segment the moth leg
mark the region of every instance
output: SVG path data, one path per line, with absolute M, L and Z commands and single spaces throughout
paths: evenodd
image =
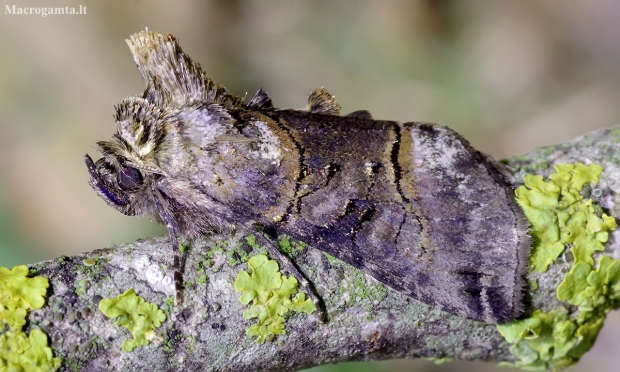
M 269 239 L 265 236 L 263 231 L 261 231 L 260 226 L 253 225 L 253 230 L 257 233 L 255 234 L 261 245 L 267 248 L 272 258 L 277 260 L 282 263 L 283 269 L 295 277 L 303 288 L 308 296 L 313 302 L 317 310 L 317 317 L 321 322 L 325 322 L 326 318 L 326 315 L 322 301 L 317 294 L 315 289 L 309 281 L 299 270 L 290 258 L 279 250 L 279 248 Z
M 183 281 L 182 276 L 180 251 L 177 238 L 174 229 L 172 229 L 167 225 L 170 237 L 170 241 L 173 252 L 173 273 L 174 277 L 175 297 L 175 306 L 181 306 L 183 302 Z
M 156 197 L 154 199 L 158 214 L 166 226 L 169 234 L 171 247 L 173 251 L 173 270 L 175 294 L 175 306 L 181 306 L 183 301 L 183 282 L 180 261 L 180 253 L 177 235 L 176 221 L 173 216 L 172 209 L 169 203 L 161 193 L 157 189 L 153 187 L 153 193 Z

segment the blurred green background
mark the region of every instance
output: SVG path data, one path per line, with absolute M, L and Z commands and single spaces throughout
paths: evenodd
M 126 96 L 142 93 L 143 85 L 123 39 L 144 28 L 176 35 L 185 51 L 201 64 L 210 77 L 238 94 L 251 96 L 260 86 L 266 88 L 277 107 L 302 107 L 310 90 L 324 86 L 337 98 L 345 113 L 360 109 L 370 110 L 377 119 L 441 122 L 461 133 L 477 148 L 500 158 L 523 153 L 537 146 L 564 141 L 597 129 L 620 123 L 620 1 L 547 1 L 334 0 L 120 1 L 16 1 L 2 3 L 0 34 L 0 261 L 1 267 L 71 255 L 166 232 L 150 221 L 122 216 L 98 198 L 88 185 L 83 157 L 86 152 L 96 156 L 95 141 L 109 139 L 114 130 L 113 106 Z M 482 363 L 460 362 L 437 366 L 429 362 L 404 360 L 369 363 L 349 363 L 316 368 L 311 371 L 494 371 L 500 368 Z M 611 313 L 593 350 L 572 371 L 616 371 L 620 341 L 620 312 Z M 87 6 L 87 15 L 8 15 L 4 5 L 24 6 Z

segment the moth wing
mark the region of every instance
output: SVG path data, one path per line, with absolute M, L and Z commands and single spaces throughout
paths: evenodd
M 365 110 L 356 110 L 358 111 L 354 111 L 346 115 L 348 117 L 353 117 L 362 119 L 371 120 L 373 119 L 372 115 L 369 111 Z
M 354 117 L 316 115 L 282 110 L 278 115 L 308 154 L 323 154 L 306 162 L 307 174 L 300 182 L 309 192 L 300 195 L 299 212 L 288 216 L 277 228 L 282 232 L 306 242 L 360 269 L 386 284 L 421 301 L 449 312 L 489 323 L 503 323 L 516 319 L 523 311 L 522 303 L 524 283 L 523 275 L 527 267 L 530 245 L 526 220 L 514 200 L 513 191 L 494 162 L 471 147 L 467 141 L 449 129 L 428 124 L 359 120 Z M 338 138 L 337 146 L 325 139 Z

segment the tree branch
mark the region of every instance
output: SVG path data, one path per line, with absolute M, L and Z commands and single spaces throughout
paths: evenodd
M 295 313 L 285 322 L 286 334 L 260 345 L 244 333 L 253 322 L 242 318 L 244 308 L 233 286 L 237 273 L 248 268 L 235 257 L 247 246 L 239 248 L 232 255 L 216 248 L 226 245 L 231 249 L 244 237 L 239 231 L 236 235 L 214 235 L 193 242 L 188 250 L 184 267 L 184 303 L 179 308 L 170 303 L 173 295 L 163 276 L 171 275 L 172 257 L 166 236 L 30 265 L 38 274 L 51 279 L 46 306 L 29 314 L 29 329 L 40 327 L 48 334 L 55 354 L 63 357 L 62 370 L 117 371 L 253 371 L 258 370 L 289 371 L 332 362 L 400 358 L 449 358 L 498 362 L 515 360 L 508 350 L 510 346 L 498 332 L 496 326 L 465 319 L 434 309 L 386 287 L 352 267 L 311 248 L 293 253 L 293 258 L 301 270 L 314 284 L 326 305 L 329 321 L 322 325 L 315 316 Z M 537 149 L 525 155 L 509 159 L 507 163 L 515 172 L 514 185 L 519 185 L 526 174 L 550 175 L 553 164 L 571 162 L 597 163 L 605 167 L 598 187 L 604 191 L 597 201 L 608 214 L 620 220 L 620 153 L 617 146 L 620 135 L 620 126 L 591 133 L 574 141 Z M 131 334 L 97 309 L 100 299 L 115 297 L 130 288 L 150 302 L 156 303 L 169 316 L 156 333 L 159 337 L 146 346 L 136 348 L 131 352 L 122 352 L 122 342 L 131 338 Z M 531 303 L 530 309 L 551 309 L 560 305 L 554 290 L 571 263 L 557 261 L 548 272 L 536 275 L 540 288 L 528 292 Z M 606 254 L 620 258 L 620 246 L 617 230 L 606 247 Z

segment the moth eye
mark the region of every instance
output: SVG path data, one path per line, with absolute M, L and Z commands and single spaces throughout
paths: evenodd
M 143 181 L 143 177 L 139 170 L 132 167 L 128 167 L 124 166 L 117 174 L 117 182 L 119 187 L 124 191 L 129 191 L 134 189 L 141 185 Z

